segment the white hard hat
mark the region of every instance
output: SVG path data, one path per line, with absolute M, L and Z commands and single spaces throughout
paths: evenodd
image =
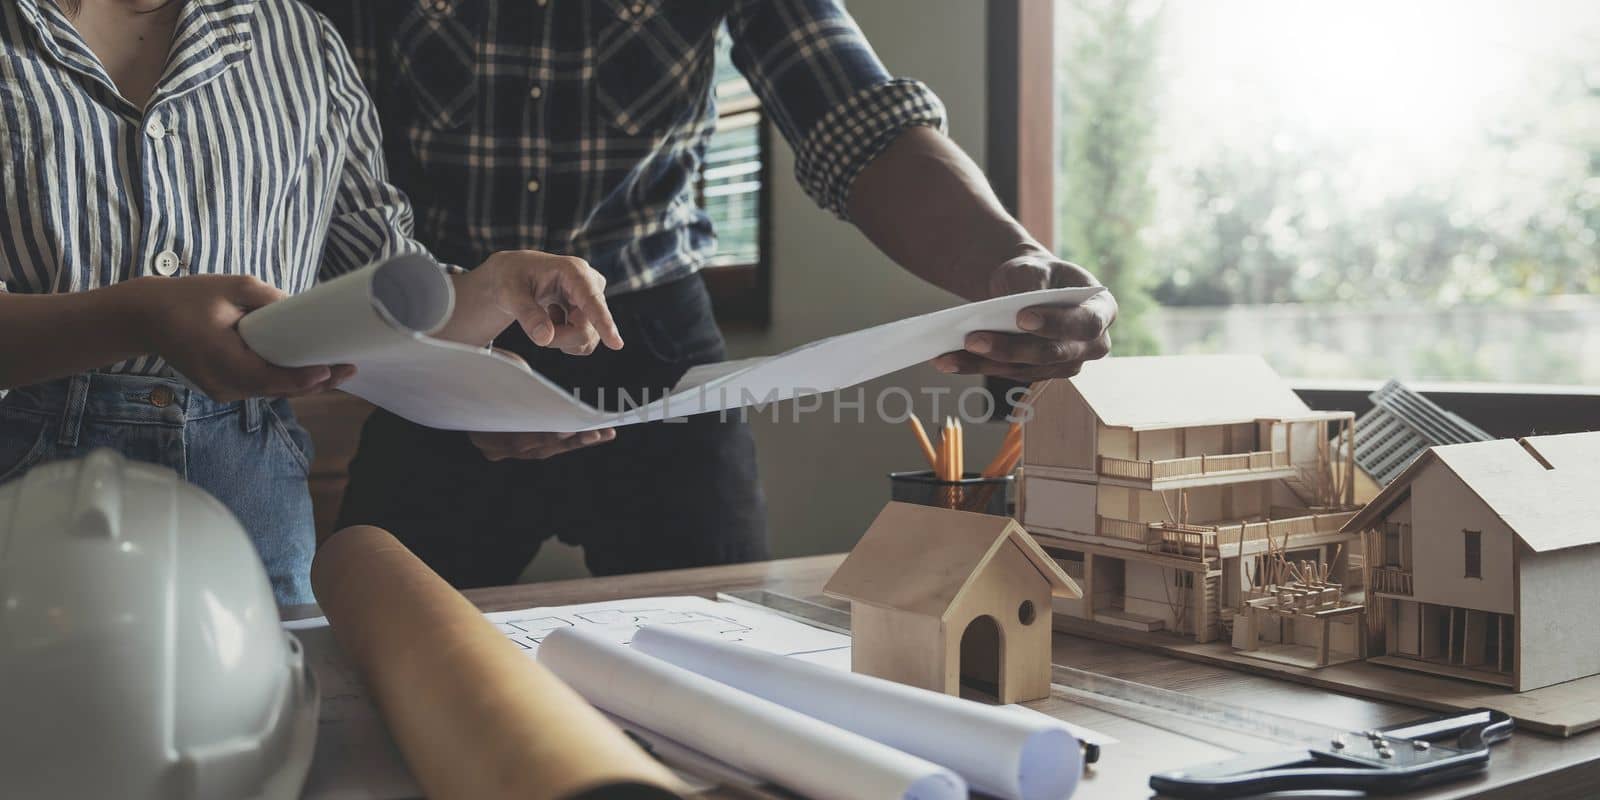
M 297 641 L 282 629 L 265 571 L 239 523 L 221 503 L 164 468 L 130 461 L 107 449 L 78 460 L 45 464 L 0 488 L 0 795 L 36 800 L 273 800 L 298 798 L 309 766 L 316 733 L 318 693 Z

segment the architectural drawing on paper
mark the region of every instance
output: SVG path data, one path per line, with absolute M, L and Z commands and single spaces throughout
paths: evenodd
M 1371 637 L 1368 644 L 1371 662 L 1493 684 L 1521 692 L 1600 673 L 1600 629 L 1589 617 L 1600 595 L 1595 578 L 1600 572 L 1600 525 L 1591 508 L 1600 472 L 1600 433 L 1577 433 L 1434 447 L 1415 461 L 1344 527 L 1346 532 L 1363 536 L 1366 544 Z
M 1354 462 L 1339 455 L 1354 451 L 1354 413 L 1312 411 L 1261 358 L 1250 356 L 1117 357 L 1087 364 L 1079 376 L 1052 382 L 1040 391 L 1025 429 L 1020 516 L 1027 529 L 1083 588 L 1083 598 L 1056 601 L 1057 613 L 1139 631 L 1163 630 L 1206 642 L 1228 637 L 1236 614 L 1279 588 L 1267 575 L 1278 559 L 1316 572 L 1317 582 L 1353 590 L 1350 566 L 1360 561 L 1353 537 L 1340 531 L 1354 513 Z M 1318 661 L 1330 651 L 1359 652 L 1360 624 L 1329 626 L 1290 623 L 1278 650 L 1297 650 L 1301 660 Z M 1328 586 L 1300 586 L 1321 598 Z M 1274 635 L 1286 630 L 1282 624 L 1261 626 Z

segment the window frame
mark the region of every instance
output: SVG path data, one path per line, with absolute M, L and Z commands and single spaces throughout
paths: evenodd
M 986 39 L 986 98 L 987 102 L 985 172 L 1002 205 L 1044 246 L 1055 251 L 1055 200 L 1056 133 L 1055 102 L 1055 0 L 987 0 Z M 992 421 L 1001 421 L 1013 411 L 1007 397 L 1011 389 L 1026 385 L 1009 379 L 987 377 L 984 385 L 994 399 Z
M 1055 105 L 1055 0 L 987 0 L 987 129 L 986 172 L 1002 204 L 1045 246 L 1055 249 L 1056 110 Z M 1477 383 L 1407 382 L 1430 399 L 1498 438 L 1591 431 L 1600 417 L 1600 387 Z M 1289 384 L 1315 410 L 1344 410 L 1362 413 L 1372 407 L 1367 398 L 1383 381 L 1329 381 L 1299 378 Z M 1021 383 L 989 377 L 985 384 L 995 398 L 995 421 L 1001 420 L 1012 411 L 1005 394 Z
M 757 156 L 760 168 L 757 173 L 760 186 L 757 196 L 757 259 L 753 262 L 704 266 L 698 271 L 711 298 L 714 318 L 723 332 L 761 331 L 771 325 L 772 170 L 771 124 L 763 106 L 752 93 L 748 103 L 718 103 L 716 119 L 719 128 L 723 119 L 749 114 L 756 115 Z M 706 210 L 704 168 L 694 178 L 695 202 L 701 210 Z

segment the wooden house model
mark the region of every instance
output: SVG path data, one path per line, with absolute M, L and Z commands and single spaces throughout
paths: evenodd
M 964 681 L 1007 703 L 1043 698 L 1050 694 L 1052 598 L 1079 598 L 1078 586 L 1013 519 L 891 501 L 885 507 L 824 588 L 825 594 L 848 600 L 852 607 L 852 667 L 854 671 L 957 696 Z
M 1024 427 L 1020 516 L 1025 527 L 1084 589 L 1083 599 L 1057 602 L 1058 613 L 1141 631 L 1166 630 L 1204 642 L 1218 639 L 1260 585 L 1272 551 L 1291 560 L 1326 566 L 1333 582 L 1348 586 L 1347 568 L 1355 554 L 1341 528 L 1353 513 L 1353 462 L 1337 455 L 1352 452 L 1354 413 L 1312 411 L 1259 356 L 1175 356 L 1171 357 L 1116 357 L 1086 364 L 1078 377 L 1051 382 L 1039 391 Z M 1353 642 L 1333 642 L 1335 649 L 1351 650 Z
M 1600 604 L 1600 522 L 1591 506 L 1600 483 L 1600 433 L 1578 433 L 1434 447 L 1415 461 L 1344 527 L 1366 538 L 1371 662 L 1504 686 L 1519 692 L 1600 673 L 1600 628 L 1590 616 Z

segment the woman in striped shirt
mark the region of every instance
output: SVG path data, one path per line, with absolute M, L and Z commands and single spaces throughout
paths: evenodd
M 0 401 L 0 482 L 15 477 L 37 463 L 108 445 L 133 458 L 166 465 L 221 499 L 242 521 L 262 557 L 280 603 L 310 602 L 307 573 L 314 540 L 306 478 L 310 443 L 282 398 L 333 388 L 352 374 L 351 366 L 275 368 L 250 351 L 233 327 L 243 313 L 365 264 L 422 249 L 411 237 L 410 206 L 386 180 L 375 115 L 341 41 L 325 21 L 293 0 L 6 0 L 0 6 L 0 280 L 0 389 L 10 389 Z M 604 301 L 604 279 L 580 260 L 532 252 L 499 253 L 476 269 L 455 275 L 459 297 L 444 337 L 484 345 L 512 322 L 520 322 L 536 342 L 574 353 L 622 345 Z

